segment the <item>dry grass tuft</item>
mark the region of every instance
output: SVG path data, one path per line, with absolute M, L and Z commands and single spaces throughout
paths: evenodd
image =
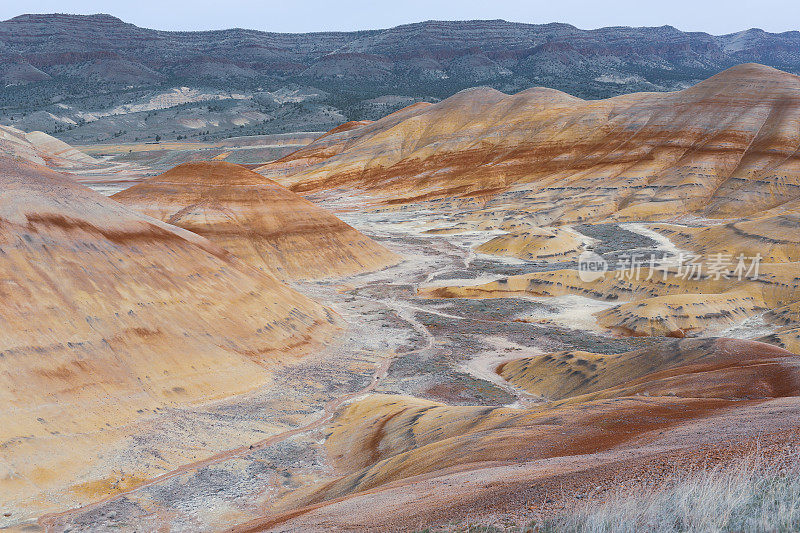
M 515 531 L 523 533 L 608 533 L 671 532 L 800 532 L 800 449 L 791 449 L 769 458 L 758 451 L 732 464 L 698 469 L 673 476 L 656 489 L 635 494 L 616 494 L 603 503 L 590 502 L 572 514 L 531 523 L 524 527 L 470 526 L 430 530 L 432 531 L 487 532 Z

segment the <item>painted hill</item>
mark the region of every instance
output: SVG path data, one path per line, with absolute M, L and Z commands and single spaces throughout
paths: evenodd
M 27 133 L 11 127 L 0 126 L 0 154 L 9 157 L 20 158 L 36 164 L 68 170 L 85 168 L 100 165 L 99 161 L 56 138 L 39 131 Z
M 293 191 L 310 193 L 342 187 L 357 189 L 376 203 L 391 204 L 438 200 L 437 208 L 463 209 L 465 202 L 452 202 L 451 197 L 479 198 L 489 207 L 524 208 L 540 225 L 613 218 L 650 219 L 692 213 L 707 217 L 758 215 L 796 197 L 800 191 L 800 163 L 796 153 L 800 143 L 796 126 L 800 111 L 800 78 L 764 66 L 749 64 L 732 68 L 684 91 L 663 94 L 637 93 L 599 101 L 584 101 L 550 89 L 531 89 L 511 96 L 485 88 L 464 91 L 438 104 L 406 110 L 340 135 L 332 135 L 282 160 L 288 166 L 297 160 L 312 161 L 317 153 L 322 160 L 295 172 L 281 181 Z M 260 170 L 270 177 L 272 166 Z
M 207 237 L 249 264 L 289 279 L 306 279 L 339 276 L 378 269 L 397 262 L 400 258 L 381 245 L 363 235 L 324 209 L 287 190 L 278 184 L 238 165 L 220 161 L 182 164 L 165 173 L 116 194 L 112 198 L 148 215 Z
M 569 351 L 515 360 L 499 365 L 496 372 L 513 384 L 541 397 L 573 403 L 632 395 L 752 399 L 796 395 L 800 384 L 793 362 L 786 368 L 782 365 L 798 358 L 783 359 L 787 354 L 779 348 L 751 342 L 728 339 L 694 339 L 665 342 L 655 347 L 612 355 Z
M 77 503 L 82 485 L 97 483 L 96 495 L 111 487 L 116 454 L 137 434 L 139 422 L 159 417 L 181 417 L 180 409 L 246 392 L 267 384 L 273 365 L 295 359 L 326 340 L 337 330 L 338 319 L 330 311 L 285 285 L 270 274 L 253 269 L 204 238 L 137 213 L 72 181 L 66 176 L 23 159 L 0 157 L 0 333 L 0 443 L 0 491 L 7 511 L 28 513 Z M 126 474 L 127 482 L 151 475 L 156 466 L 149 460 L 141 463 L 141 472 Z M 155 443 L 151 455 L 164 464 L 187 459 L 164 454 Z M 197 434 L 200 439 L 216 430 L 213 423 Z
M 651 470 L 683 453 L 679 468 L 688 468 L 722 448 L 734 455 L 761 438 L 796 443 L 800 406 L 800 360 L 785 348 L 797 347 L 800 296 L 794 188 L 795 174 L 797 77 L 759 66 L 743 65 L 677 94 L 634 94 L 603 101 L 584 101 L 552 90 L 536 89 L 511 96 L 489 89 L 467 90 L 440 104 L 416 104 L 374 122 L 354 123 L 319 138 L 310 146 L 260 169 L 298 192 L 356 210 L 381 208 L 360 218 L 386 230 L 414 259 L 362 282 L 326 288 L 353 327 L 346 338 L 302 367 L 284 368 L 281 394 L 248 397 L 234 407 L 208 416 L 211 428 L 245 408 L 288 429 L 222 449 L 210 462 L 194 457 L 150 483 L 117 493 L 107 500 L 42 519 L 41 525 L 55 530 L 86 527 L 101 513 L 108 524 L 212 530 L 241 522 L 241 530 L 405 530 L 456 522 L 543 507 L 558 490 L 571 505 L 601 485 L 613 491 L 627 481 L 663 481 L 666 471 Z M 131 206 L 206 236 L 245 261 L 271 272 L 268 235 L 311 218 L 307 201 L 240 167 L 215 162 L 184 165 L 129 191 Z M 760 279 L 678 275 L 672 269 L 650 278 L 607 275 L 589 282 L 581 278 L 573 260 L 590 245 L 615 252 L 642 249 L 764 254 Z M 289 231 L 280 267 L 285 274 L 302 264 L 293 254 L 309 244 Z M 651 337 L 723 336 L 750 319 L 759 327 L 729 334 L 769 341 L 715 338 L 658 340 Z M 192 283 L 206 289 L 217 281 L 192 274 Z M 321 233 L 334 222 L 321 217 L 313 233 Z M 229 426 L 231 440 L 241 439 L 240 426 Z M 214 345 L 227 350 L 238 334 Z M 608 328 L 583 328 L 584 319 Z M 262 289 L 241 289 L 255 299 Z M 177 302 L 198 303 L 178 293 Z

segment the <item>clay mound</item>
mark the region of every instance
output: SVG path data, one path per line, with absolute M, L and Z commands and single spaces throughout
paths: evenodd
M 728 292 L 721 294 L 677 294 L 644 299 L 619 305 L 596 314 L 599 324 L 624 335 L 661 336 L 684 337 L 688 335 L 705 334 L 738 324 L 746 319 L 766 310 L 763 302 L 745 293 Z
M 34 131 L 26 134 L 26 139 L 41 153 L 47 158 L 49 164 L 61 167 L 69 166 L 69 164 L 78 165 L 82 164 L 87 165 L 99 164 L 99 161 L 64 142 L 41 131 Z
M 729 339 L 686 339 L 662 343 L 657 346 L 614 355 L 570 351 L 514 360 L 500 365 L 496 372 L 511 383 L 536 395 L 552 400 L 569 399 L 573 402 L 634 395 L 746 399 L 796 395 L 800 383 L 795 366 L 798 362 L 786 350 L 762 343 Z
M 36 164 L 63 169 L 77 169 L 100 165 L 99 161 L 69 145 L 51 136 L 39 131 L 27 133 L 9 126 L 0 126 L 0 154 L 8 157 L 21 159 Z
M 764 263 L 759 266 L 759 278 L 718 277 L 707 270 L 697 280 L 685 267 L 680 275 L 676 268 L 669 267 L 664 277 L 664 271 L 655 270 L 651 278 L 646 267 L 639 271 L 610 271 L 602 278 L 590 281 L 582 280 L 577 270 L 563 269 L 514 276 L 482 284 L 421 287 L 418 292 L 421 296 L 431 298 L 499 298 L 519 296 L 550 297 L 573 295 L 611 302 L 625 302 L 620 305 L 598 315 L 603 326 L 626 335 L 698 335 L 708 332 L 718 332 L 740 321 L 769 309 L 766 317 L 770 322 L 781 325 L 800 323 L 800 292 L 797 263 Z
M 800 210 L 793 205 L 787 208 L 793 211 L 778 214 L 742 220 L 725 224 L 702 227 L 684 227 L 662 224 L 653 227 L 679 245 L 705 255 L 718 254 L 727 254 L 735 257 L 742 253 L 749 257 L 760 254 L 767 263 L 800 262 L 800 233 L 796 230 L 800 225 Z
M 112 198 L 150 216 L 204 236 L 253 266 L 275 273 L 285 279 L 308 279 L 340 276 L 379 269 L 398 261 L 398 256 L 343 222 L 330 213 L 282 187 L 276 183 L 238 165 L 220 161 L 208 161 L 182 164 L 169 171 L 116 194 Z
M 136 422 L 166 410 L 240 394 L 267 383 L 271 365 L 299 357 L 331 336 L 337 329 L 337 319 L 330 311 L 278 281 L 275 277 L 250 267 L 202 237 L 141 215 L 51 170 L 24 161 L 1 158 L 0 163 L 0 333 L 0 442 L 4 443 L 0 468 L 0 493 L 9 496 L 11 506 L 33 505 L 40 510 L 75 502 L 71 486 L 112 474 L 115 454 L 136 432 Z
M 525 231 L 517 231 L 496 237 L 476 247 L 475 251 L 489 254 L 514 257 L 526 260 L 564 261 L 576 258 L 581 252 L 583 243 L 577 234 L 565 228 L 531 228 Z
M 778 329 L 777 331 L 759 339 L 760 341 L 776 345 L 793 352 L 794 353 L 800 353 L 800 325 L 790 325 Z
M 488 88 L 465 91 L 436 104 L 396 113 L 347 134 L 325 138 L 261 171 L 270 177 L 273 171 L 293 191 L 320 193 L 357 189 L 378 204 L 408 203 L 436 199 L 456 212 L 464 209 L 464 200 L 477 197 L 490 202 L 489 207 L 536 210 L 535 224 L 543 225 L 610 218 L 656 220 L 693 212 L 709 217 L 757 215 L 796 198 L 800 189 L 800 135 L 796 126 L 800 116 L 800 78 L 768 67 L 750 64 L 734 67 L 684 91 L 673 93 L 641 93 L 588 102 L 549 89 L 534 89 L 510 96 Z M 482 203 L 476 205 L 490 216 L 492 210 Z
M 386 127 L 387 123 L 396 124 L 413 115 L 431 104 L 420 102 L 397 111 L 381 119 L 380 124 L 369 121 L 352 121 L 334 128 L 318 138 L 308 145 L 276 161 L 256 168 L 255 171 L 271 178 L 289 175 L 319 164 L 359 143 L 362 138 L 368 137 L 377 129 Z
M 314 504 L 387 485 L 420 480 L 419 476 L 479 470 L 484 465 L 518 464 L 544 459 L 610 451 L 647 434 L 656 435 L 668 428 L 768 399 L 800 395 L 800 358 L 784 350 L 756 342 L 725 339 L 677 340 L 657 347 L 614 356 L 580 353 L 566 353 L 508 362 L 499 369 L 502 375 L 538 394 L 563 400 L 528 409 L 472 406 L 461 407 L 402 396 L 374 395 L 347 406 L 335 419 L 325 445 L 337 469 L 350 473 L 321 485 L 312 496 L 293 502 L 293 507 Z

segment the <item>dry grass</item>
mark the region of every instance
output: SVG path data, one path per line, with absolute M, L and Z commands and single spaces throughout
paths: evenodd
M 571 516 L 556 519 L 540 524 L 533 524 L 526 529 L 537 532 L 554 531 L 571 531 L 585 533 L 620 533 L 648 531 L 669 532 L 699 531 L 714 532 L 733 531 L 737 532 L 754 531 L 800 531 L 800 455 L 794 452 L 778 460 L 765 461 L 760 455 L 753 455 L 732 466 L 720 468 L 705 469 L 684 475 L 669 481 L 660 490 L 650 493 L 613 499 L 607 503 L 588 507 Z
M 767 458 L 757 452 L 733 464 L 722 467 L 702 468 L 681 474 L 664 481 L 660 488 L 638 494 L 616 494 L 603 503 L 590 502 L 572 514 L 532 523 L 524 527 L 466 526 L 434 531 L 490 532 L 513 531 L 528 533 L 572 532 L 577 533 L 699 532 L 800 532 L 800 450 L 785 450 L 777 457 Z

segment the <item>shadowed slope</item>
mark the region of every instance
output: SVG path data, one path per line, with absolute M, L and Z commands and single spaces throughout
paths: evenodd
M 220 161 L 182 164 L 169 171 L 114 195 L 114 199 L 151 216 L 207 237 L 249 264 L 291 279 L 307 279 L 346 275 L 381 268 L 398 261 L 399 257 L 343 222 L 330 213 L 282 187 L 278 184 L 240 166 Z
M 272 276 L 246 265 L 204 238 L 137 213 L 82 186 L 60 174 L 33 164 L 5 158 L 0 159 L 0 332 L 0 444 L 0 492 L 9 512 L 29 506 L 36 510 L 75 504 L 74 486 L 108 476 L 115 467 L 114 452 L 136 433 L 136 422 L 187 405 L 230 397 L 268 383 L 269 367 L 282 360 L 298 358 L 335 332 L 337 319 L 331 312 L 286 286 Z M 154 448 L 155 458 L 167 462 Z

